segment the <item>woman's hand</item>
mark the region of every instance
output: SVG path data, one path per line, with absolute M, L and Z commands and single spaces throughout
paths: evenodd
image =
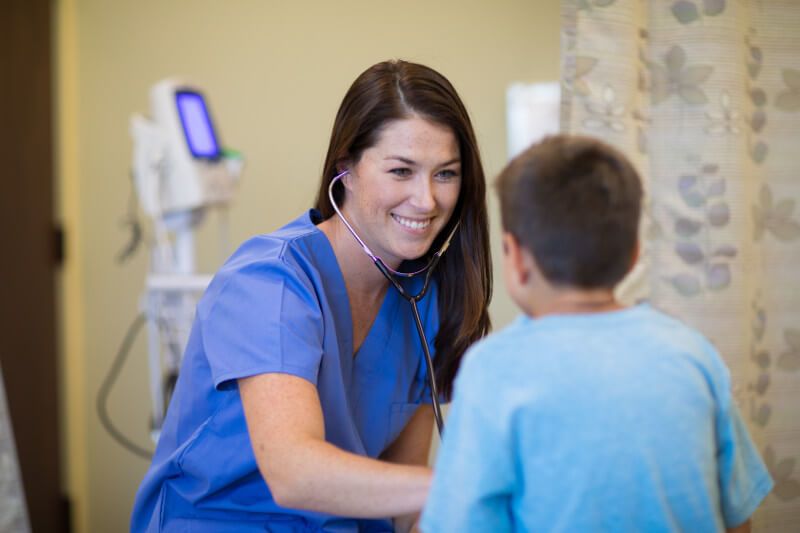
M 418 513 L 424 504 L 430 484 L 431 470 L 424 466 L 425 461 L 412 465 L 401 465 L 367 458 L 342 450 L 324 441 L 324 421 L 317 391 L 314 385 L 306 380 L 292 375 L 274 373 L 240 379 L 238 383 L 253 450 L 261 473 L 267 482 L 275 500 L 281 506 L 352 517 L 375 518 Z M 414 443 L 421 439 L 415 421 L 417 414 L 389 449 L 397 447 L 397 457 L 405 457 L 414 446 L 402 443 L 405 433 Z M 423 455 L 417 450 L 413 454 L 416 459 Z

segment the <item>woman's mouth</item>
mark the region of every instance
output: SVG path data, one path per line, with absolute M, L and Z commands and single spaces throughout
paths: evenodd
M 417 231 L 421 231 L 427 229 L 432 222 L 433 218 L 415 219 L 404 217 L 396 214 L 392 214 L 391 217 L 401 225 L 406 228 Z

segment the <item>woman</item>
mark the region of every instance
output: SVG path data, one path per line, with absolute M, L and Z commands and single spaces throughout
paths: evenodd
M 426 464 L 433 419 L 423 357 L 410 307 L 389 284 L 336 213 L 327 193 L 332 181 L 336 205 L 363 241 L 390 268 L 403 271 L 419 270 L 458 224 L 454 237 L 435 270 L 431 286 L 419 305 L 424 331 L 434 341 L 437 384 L 447 398 L 464 349 L 487 332 L 491 279 L 484 177 L 474 135 L 466 110 L 448 80 L 428 67 L 400 60 L 376 64 L 358 77 L 345 96 L 335 121 L 315 208 L 278 231 L 248 240 L 220 269 L 202 299 L 152 465 L 137 494 L 131 526 L 133 531 L 393 531 L 392 516 L 408 524 L 424 505 L 431 474 Z M 413 291 L 420 289 L 423 275 L 402 282 Z

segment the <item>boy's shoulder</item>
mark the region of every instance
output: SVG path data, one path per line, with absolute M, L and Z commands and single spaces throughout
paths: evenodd
M 458 373 L 458 380 L 475 390 L 484 389 L 490 394 L 495 383 L 502 382 L 509 386 L 514 381 L 515 372 L 525 373 L 522 369 L 535 364 L 536 359 L 545 356 L 541 344 L 535 339 L 539 334 L 537 321 L 525 315 L 520 315 L 505 327 L 488 335 L 471 346 L 465 354 Z
M 657 334 L 657 339 L 661 339 L 665 345 L 673 345 L 683 348 L 695 349 L 691 352 L 699 356 L 710 357 L 721 362 L 720 356 L 716 347 L 709 338 L 698 329 L 688 324 L 681 319 L 649 306 L 644 306 L 646 318 L 641 322 L 644 334 Z
M 524 338 L 529 335 L 533 324 L 533 319 L 524 315 L 520 315 L 509 324 L 501 329 L 491 333 L 474 344 L 470 348 L 465 356 L 465 360 L 480 361 L 488 358 L 505 357 L 513 357 L 519 353 L 518 347 L 524 342 Z
M 538 340 L 572 331 L 583 333 L 621 331 L 631 335 L 648 334 L 655 332 L 695 339 L 699 342 L 710 346 L 710 341 L 699 331 L 679 319 L 654 308 L 648 304 L 643 303 L 610 312 L 561 315 L 549 315 L 539 318 L 533 318 L 526 315 L 520 315 L 508 325 L 482 339 L 473 346 L 473 351 L 479 352 L 502 353 L 512 353 L 506 349 L 516 344 L 527 343 L 533 338 Z
M 710 340 L 698 330 L 679 319 L 646 304 L 638 304 L 615 312 L 577 315 L 548 316 L 536 319 L 522 315 L 500 330 L 489 335 L 477 343 L 467 352 L 463 366 L 466 371 L 484 374 L 499 366 L 526 366 L 550 357 L 554 352 L 585 348 L 598 338 L 612 339 L 630 350 L 659 348 L 668 353 L 672 351 L 693 358 L 702 366 L 717 369 L 724 366 L 716 348 Z

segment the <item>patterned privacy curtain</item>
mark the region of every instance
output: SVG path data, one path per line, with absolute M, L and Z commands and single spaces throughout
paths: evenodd
M 647 205 L 642 227 L 643 253 L 640 262 L 620 289 L 622 298 L 631 301 L 646 297 L 652 304 L 703 331 L 719 349 L 731 370 L 737 402 L 777 484 L 754 517 L 755 531 L 800 531 L 800 206 L 800 11 L 800 0 L 565 0 L 563 4 L 562 131 L 595 135 L 619 147 L 633 159 L 646 182 Z

